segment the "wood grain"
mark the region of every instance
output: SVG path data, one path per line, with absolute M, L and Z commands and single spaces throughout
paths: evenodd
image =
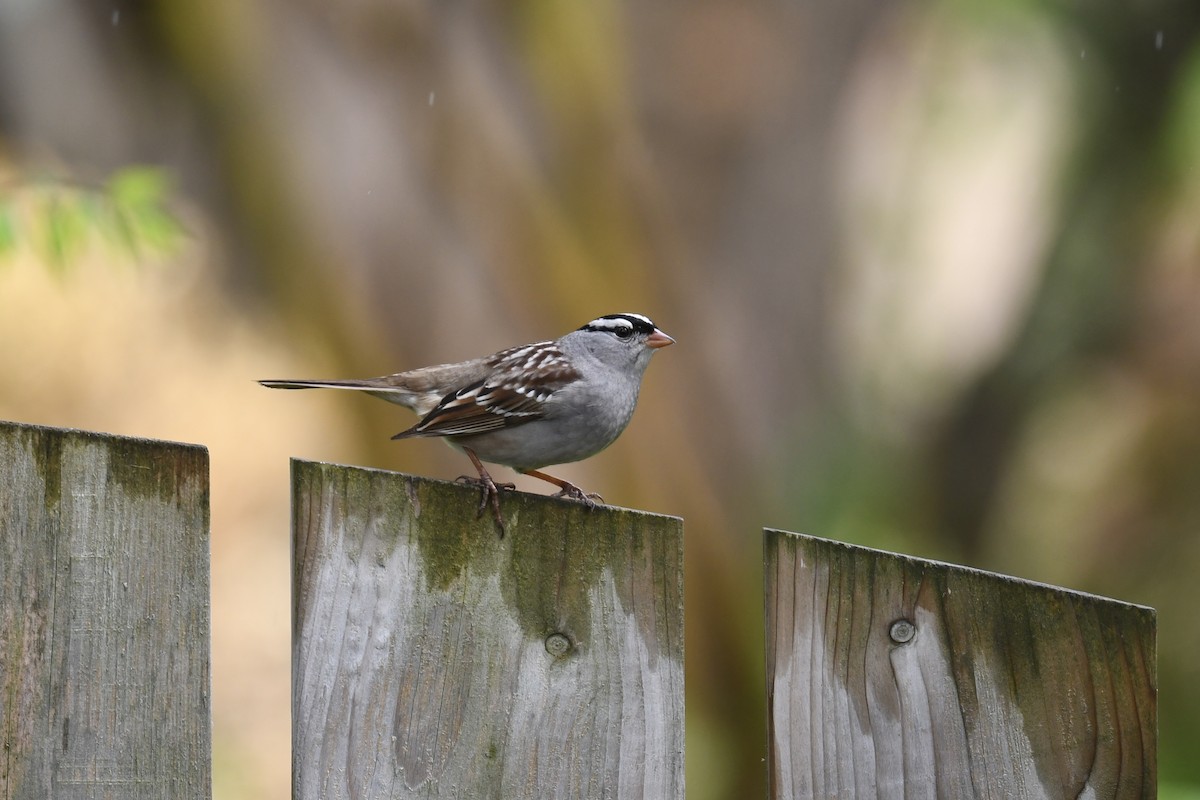
M 0 798 L 208 799 L 210 794 L 208 507 L 208 458 L 204 448 L 0 422 L 0 659 Z
M 682 523 L 678 519 L 604 507 L 589 511 L 579 504 L 535 495 L 506 493 L 501 501 L 509 532 L 500 540 L 489 515 L 476 519 L 476 489 L 392 473 L 294 461 L 294 597 L 293 702 L 294 796 L 303 800 L 350 798 L 633 798 L 684 798 Z
M 769 530 L 765 539 L 770 797 L 774 798 L 1155 798 L 1156 794 L 1157 695 L 1155 659 L 1155 614 L 1151 609 L 979 571 Z M 916 628 L 908 641 L 894 641 L 892 625 L 904 619 Z

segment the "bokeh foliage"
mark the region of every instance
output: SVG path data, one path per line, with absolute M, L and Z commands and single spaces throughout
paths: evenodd
M 118 170 L 102 184 L 91 186 L 62 178 L 13 176 L 0 187 L 0 262 L 23 248 L 29 250 L 52 270 L 62 273 L 78 263 L 81 253 L 90 246 L 110 247 L 117 255 L 139 261 L 149 257 L 165 258 L 178 252 L 184 232 L 180 219 L 168 208 L 169 174 L 164 169 L 147 166 L 130 166 Z

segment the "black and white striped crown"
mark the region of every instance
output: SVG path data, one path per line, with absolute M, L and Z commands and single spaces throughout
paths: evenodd
M 590 322 L 583 326 L 578 330 L 593 331 L 601 331 L 621 333 L 637 332 L 646 335 L 652 334 L 656 329 L 655 324 L 646 316 L 633 313 L 618 313 L 603 316 Z

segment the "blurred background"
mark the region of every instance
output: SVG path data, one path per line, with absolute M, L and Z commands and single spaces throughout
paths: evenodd
M 214 794 L 221 800 L 289 797 L 289 456 L 455 477 L 468 469 L 464 458 L 434 441 L 388 441 L 413 418 L 379 401 L 333 393 L 280 394 L 257 387 L 254 378 L 370 376 L 474 355 L 562 333 L 612 311 L 643 311 L 679 341 L 654 359 L 633 424 L 608 452 L 559 472 L 616 503 L 686 517 L 688 779 L 690 800 L 765 797 L 760 527 L 772 526 L 996 570 L 1158 608 L 1162 798 L 1200 796 L 1200 216 L 1200 6 L 1195 0 L 995 2 L 981 0 L 624 2 L 412 0 L 137 2 L 130 0 L 2 0 L 0 17 L 0 418 L 202 443 L 212 453 Z

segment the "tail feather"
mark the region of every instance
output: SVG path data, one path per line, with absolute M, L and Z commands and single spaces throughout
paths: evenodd
M 381 391 L 390 388 L 395 392 L 395 387 L 382 386 L 378 382 L 369 380 L 258 380 L 260 384 L 268 388 L 287 389 L 299 389 L 320 388 L 343 389 L 365 391 Z
M 395 376 L 385 376 L 384 378 L 335 380 L 258 380 L 265 387 L 277 389 L 308 389 L 317 388 L 350 390 L 359 391 L 374 397 L 409 408 L 424 416 L 441 400 L 441 396 L 435 392 L 415 391 L 410 388 L 396 385 L 393 381 Z

